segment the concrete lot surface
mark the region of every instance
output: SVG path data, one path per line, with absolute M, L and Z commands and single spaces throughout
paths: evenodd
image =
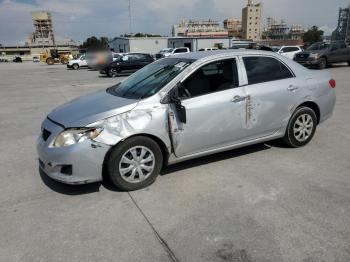
M 197 261 L 233 261 L 256 262 L 260 261 L 341 262 L 350 262 L 350 67 L 339 66 L 328 69 L 337 81 L 337 105 L 333 118 L 319 127 L 312 144 L 300 149 L 289 149 L 276 142 L 262 144 L 182 163 L 165 169 L 155 183 L 150 188 L 130 193 L 118 192 L 108 183 L 79 186 L 63 185 L 39 174 L 35 146 L 41 123 L 49 111 L 63 103 L 92 91 L 108 87 L 121 79 L 100 78 L 98 72 L 86 70 L 71 71 L 60 65 L 50 66 L 40 64 L 25 63 L 21 64 L 0 64 L 0 172 L 2 180 L 0 184 L 0 261 Z

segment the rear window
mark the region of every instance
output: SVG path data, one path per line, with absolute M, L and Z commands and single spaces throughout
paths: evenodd
M 185 53 L 189 51 L 185 48 L 178 48 L 180 49 L 176 49 L 174 53 Z
M 285 52 L 292 52 L 299 51 L 299 48 L 297 47 L 285 47 L 285 49 L 284 47 L 282 51 Z
M 243 59 L 245 66 L 247 74 L 248 80 L 248 84 L 255 84 L 259 83 L 279 80 L 284 79 L 291 78 L 294 76 L 291 72 L 286 66 L 276 59 L 271 57 L 262 57 L 244 57 Z

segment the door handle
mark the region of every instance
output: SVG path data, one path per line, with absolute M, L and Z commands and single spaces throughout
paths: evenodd
M 231 101 L 231 102 L 238 103 L 243 101 L 247 98 L 245 96 L 241 96 L 237 95 L 238 96 L 234 96 L 234 97 Z
M 299 89 L 299 87 L 292 85 L 291 85 L 286 89 L 289 91 L 293 92 Z

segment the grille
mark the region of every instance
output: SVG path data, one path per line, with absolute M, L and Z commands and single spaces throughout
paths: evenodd
M 305 59 L 309 57 L 309 54 L 297 54 L 296 57 L 299 58 Z
M 44 141 L 48 141 L 46 140 L 50 137 L 51 133 L 52 132 L 47 131 L 49 130 L 43 129 L 42 133 L 42 137 Z

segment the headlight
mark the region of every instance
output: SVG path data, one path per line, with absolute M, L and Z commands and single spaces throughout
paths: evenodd
M 316 60 L 319 56 L 319 54 L 317 53 L 311 53 L 310 56 L 310 58 L 315 58 Z
M 97 128 L 93 128 L 73 129 L 69 129 L 62 132 L 57 136 L 52 145 L 52 147 L 57 147 L 55 148 L 62 147 L 66 147 L 74 144 L 83 142 L 87 139 L 93 139 L 99 136 L 103 130 L 104 129 L 99 127 Z

